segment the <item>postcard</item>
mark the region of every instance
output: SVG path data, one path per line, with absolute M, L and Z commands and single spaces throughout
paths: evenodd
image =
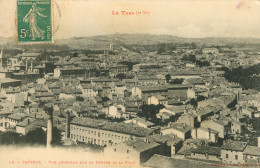
M 142 167 L 146 168 L 191 167 L 195 168 L 242 167 L 260 167 L 260 161 L 260 33 L 260 0 L 99 0 L 0 0 L 0 151 L 0 168 L 87 168 L 91 167 L 106 168 L 122 167 L 127 168 Z

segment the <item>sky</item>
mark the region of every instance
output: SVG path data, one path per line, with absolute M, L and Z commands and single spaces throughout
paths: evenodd
M 260 0 L 172 0 L 174 1 L 166 0 L 111 0 L 113 1 L 103 0 L 98 1 L 90 0 L 54 0 L 53 13 L 54 25 L 55 32 L 54 34 L 56 39 L 60 39 L 74 37 L 90 36 L 119 33 L 128 33 L 126 34 L 139 33 L 165 35 L 172 35 L 190 38 L 213 37 L 247 37 L 260 38 Z M 0 0 L 0 36 L 7 37 L 12 37 L 16 36 L 16 0 Z M 139 15 L 122 15 L 120 11 L 139 12 L 143 13 Z M 119 15 L 112 15 L 112 11 L 119 12 Z M 142 14 L 147 11 L 150 14 Z

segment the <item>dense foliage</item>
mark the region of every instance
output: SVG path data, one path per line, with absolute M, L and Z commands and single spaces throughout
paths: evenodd
M 148 120 L 150 119 L 154 119 L 158 118 L 156 116 L 156 114 L 160 112 L 158 111 L 162 109 L 166 107 L 165 106 L 160 104 L 159 105 L 155 105 L 153 104 L 149 105 L 145 104 L 145 105 L 140 106 L 140 110 L 141 109 L 143 110 L 137 114 L 140 117 L 144 117 Z
M 46 140 L 47 136 L 45 131 L 44 130 L 40 128 L 36 128 L 35 130 L 30 131 L 25 135 L 19 134 L 15 132 L 7 131 L 9 132 L 1 132 L 0 135 L 0 144 L 3 145 L 38 145 L 45 146 L 46 144 Z M 61 145 L 61 133 L 55 126 L 53 129 L 53 134 L 52 145 Z
M 249 67 L 244 68 L 240 66 L 239 67 L 234 69 L 222 68 L 219 70 L 224 70 L 225 72 L 224 76 L 229 82 L 233 82 L 238 83 L 242 86 L 243 89 L 254 89 L 258 91 L 260 91 L 260 75 L 259 77 L 260 71 L 260 64 L 256 64 L 256 65 Z

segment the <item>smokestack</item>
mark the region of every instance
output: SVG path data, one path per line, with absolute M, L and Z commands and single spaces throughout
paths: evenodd
M 51 108 L 48 108 L 48 112 L 47 110 L 48 115 L 47 128 L 47 148 L 50 148 L 51 147 L 52 135 L 53 120 L 53 112 Z
M 210 128 L 208 128 L 209 138 L 210 141 L 211 139 L 211 133 Z
M 26 71 L 28 71 L 28 60 L 26 58 Z
M 70 120 L 69 122 L 70 118 L 69 115 L 70 115 L 68 111 L 67 110 L 66 119 L 66 138 L 70 138 Z
M 33 60 L 31 60 L 31 72 L 33 72 Z
M 257 140 L 258 144 L 257 142 L 257 147 L 260 148 L 260 137 L 258 137 Z

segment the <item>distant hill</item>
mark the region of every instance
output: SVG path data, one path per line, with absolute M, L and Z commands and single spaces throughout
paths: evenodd
M 85 37 L 76 37 L 67 39 L 63 39 L 57 40 L 57 44 L 64 44 L 70 46 L 71 48 L 78 49 L 108 49 L 109 47 L 109 43 L 112 41 L 118 44 L 122 43 L 128 45 L 133 45 L 137 44 L 142 45 L 151 45 L 161 43 L 189 43 L 193 42 L 198 43 L 206 43 L 215 45 L 220 44 L 260 44 L 260 39 L 250 38 L 216 38 L 212 37 L 206 38 L 184 38 L 175 36 L 167 35 L 162 35 L 140 34 L 110 34 L 108 35 L 104 35 Z
M 57 44 L 64 44 L 69 46 L 72 48 L 76 48 L 85 49 L 83 48 L 92 49 L 108 49 L 109 47 L 110 42 L 117 43 L 123 43 L 127 45 L 138 44 L 147 45 L 162 43 L 167 43 L 184 41 L 186 39 L 182 38 L 173 36 L 165 35 L 159 35 L 139 34 L 111 34 L 109 35 L 105 35 L 86 37 L 77 37 L 66 39 L 57 40 Z
M 107 34 L 109 35 L 104 35 L 84 37 L 77 37 L 65 39 L 57 39 L 55 42 L 56 45 L 61 45 L 70 47 L 72 49 L 81 49 L 100 50 L 109 49 L 110 42 L 120 45 L 120 44 L 131 45 L 155 45 L 161 43 L 193 43 L 191 42 L 198 43 L 206 43 L 214 45 L 230 44 L 249 45 L 255 44 L 260 45 L 260 39 L 250 38 L 215 38 L 211 37 L 205 38 L 185 38 L 169 35 L 162 35 L 140 34 Z M 18 47 L 15 43 L 15 38 L 6 38 L 0 37 L 0 45 L 11 46 Z M 22 48 L 19 45 L 18 48 Z

